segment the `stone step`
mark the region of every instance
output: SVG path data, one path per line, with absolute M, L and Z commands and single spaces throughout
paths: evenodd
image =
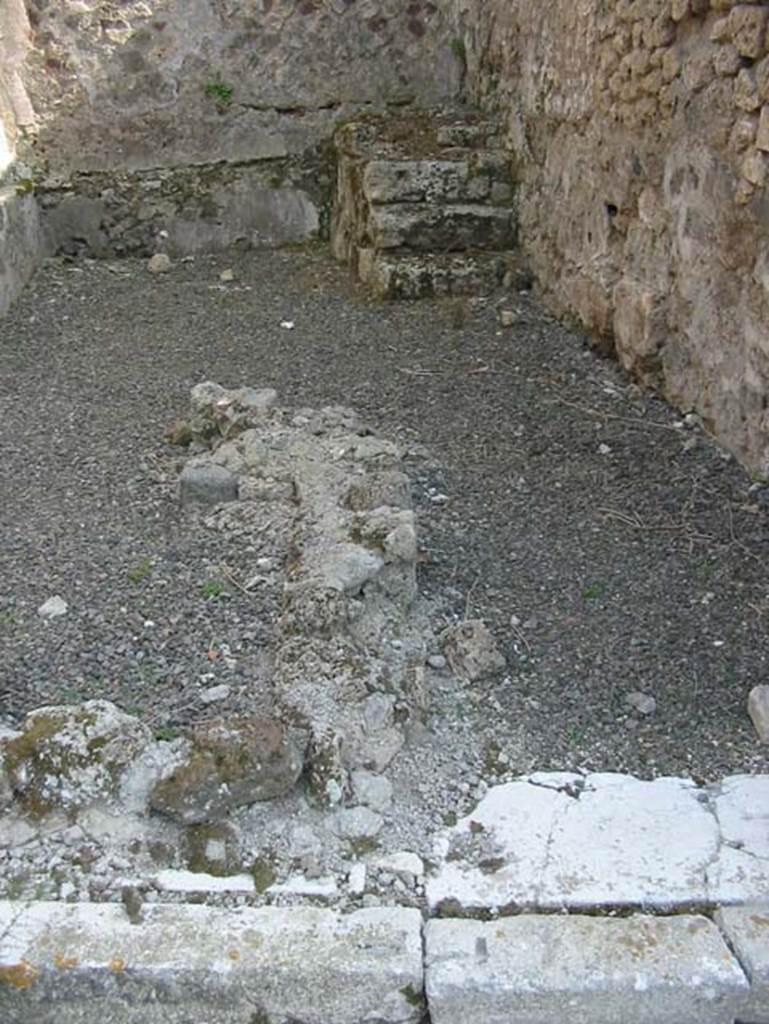
M 466 296 L 490 294 L 502 286 L 508 273 L 521 274 L 520 262 L 514 254 L 497 252 L 449 254 L 442 253 L 402 254 L 362 248 L 357 252 L 357 274 L 377 298 L 410 300 L 431 297 Z
M 369 211 L 367 229 L 372 247 L 378 250 L 408 249 L 419 252 L 432 251 L 452 252 L 475 249 L 499 251 L 514 247 L 516 243 L 516 217 L 511 207 L 470 204 L 435 205 L 424 203 L 399 203 L 382 206 L 372 206 Z
M 438 158 L 442 153 L 502 148 L 502 134 L 499 123 L 494 119 L 473 111 L 461 113 L 421 110 L 395 117 L 372 117 L 365 120 L 349 122 L 339 127 L 335 134 L 335 145 L 338 152 L 348 156 L 374 158 L 378 155 L 391 159 L 406 158 Z
M 424 202 L 437 203 L 476 202 L 507 203 L 513 199 L 513 186 L 510 178 L 509 159 L 504 150 L 471 153 L 452 159 L 393 160 L 375 159 L 365 165 L 362 180 L 363 197 L 372 204 Z
M 417 1024 L 424 1016 L 421 917 L 416 909 L 371 908 L 344 916 L 328 910 L 308 907 L 217 908 L 200 905 L 154 905 L 146 907 L 143 919 L 132 924 L 121 904 L 0 903 L 0 1019 L 3 1024 L 165 1024 L 197 1021 L 236 1024 L 289 1020 L 303 1023 L 348 1024 L 375 1020 L 385 1024 Z
M 751 996 L 746 977 L 712 921 L 695 915 L 660 918 L 638 915 L 623 919 L 552 915 L 523 915 L 486 923 L 467 920 L 431 920 L 425 925 L 425 983 L 432 1024 L 465 1024 L 473 1020 L 489 1024 L 586 1024 L 732 1024 L 736 1020 L 754 1020 L 741 1014 Z

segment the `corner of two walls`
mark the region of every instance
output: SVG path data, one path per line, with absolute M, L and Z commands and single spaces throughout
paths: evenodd
M 760 0 L 549 0 L 546 4 L 520 0 L 455 0 L 455 12 L 466 55 L 468 91 L 477 102 L 507 114 L 509 144 L 519 181 L 521 239 L 546 301 L 561 314 L 579 320 L 599 346 L 616 353 L 625 368 L 681 409 L 697 411 L 708 430 L 758 476 L 769 475 L 769 1 Z
M 32 27 L 32 46 L 25 66 L 25 80 L 40 120 L 31 158 L 46 229 L 56 247 L 72 253 L 145 255 L 162 248 L 173 256 L 239 245 L 260 247 L 303 242 L 326 235 L 335 175 L 330 142 L 334 126 L 349 117 L 390 106 L 439 102 L 455 95 L 461 66 L 448 41 L 448 21 L 435 0 L 234 0 L 69 0 L 26 0 Z

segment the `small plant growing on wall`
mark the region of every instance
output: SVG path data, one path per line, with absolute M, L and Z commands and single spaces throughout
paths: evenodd
M 217 78 L 208 82 L 205 86 L 205 92 L 206 96 L 214 100 L 218 109 L 222 111 L 226 110 L 231 104 L 233 96 L 233 86 L 219 78 Z

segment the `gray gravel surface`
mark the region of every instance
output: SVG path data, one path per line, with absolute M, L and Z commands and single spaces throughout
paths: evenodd
M 321 251 L 228 254 L 176 264 L 169 274 L 153 277 L 141 262 L 47 264 L 0 327 L 0 534 L 0 710 L 13 720 L 40 704 L 103 696 L 147 719 L 162 737 L 201 717 L 267 704 L 273 602 L 238 589 L 254 555 L 179 509 L 174 486 L 184 454 L 164 442 L 164 429 L 186 410 L 189 387 L 201 380 L 276 387 L 284 405 L 353 404 L 378 429 L 406 445 L 421 526 L 421 587 L 436 609 L 435 631 L 459 616 L 481 617 L 489 624 L 508 659 L 508 673 L 487 683 L 461 688 L 437 671 L 433 676 L 434 713 L 395 773 L 396 789 L 414 772 L 427 800 L 435 786 L 454 788 L 461 801 L 478 783 L 533 768 L 583 768 L 712 778 L 728 773 L 769 769 L 745 710 L 748 690 L 767 679 L 769 603 L 769 490 L 753 482 L 692 423 L 629 383 L 615 365 L 587 352 L 582 339 L 549 319 L 528 296 L 514 296 L 520 315 L 514 327 L 501 329 L 493 301 L 381 305 L 365 298 Z M 54 594 L 68 602 L 68 614 L 46 622 L 36 609 Z M 231 687 L 227 699 L 206 706 L 199 693 L 222 683 Z M 654 711 L 644 715 L 625 698 L 640 693 L 654 697 Z M 232 284 L 218 280 L 225 266 L 236 270 Z

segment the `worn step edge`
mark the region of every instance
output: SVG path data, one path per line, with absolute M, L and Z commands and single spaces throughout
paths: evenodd
M 427 252 L 416 255 L 412 253 L 379 253 L 372 249 L 360 248 L 357 252 L 357 276 L 379 298 L 408 300 L 432 297 L 487 295 L 503 285 L 509 273 L 514 279 L 513 285 L 529 281 L 522 258 L 518 253 L 507 251 L 444 253 Z
M 133 925 L 120 904 L 0 903 L 0 1019 L 3 1024 L 164 1024 L 189 1021 L 191 1009 L 219 1024 L 259 1024 L 288 1020 L 310 1024 L 354 1024 L 367 1019 L 387 1024 L 417 1024 L 424 1012 L 421 925 L 420 912 L 406 908 L 373 908 L 343 915 L 330 910 L 306 907 L 221 909 L 187 904 L 147 906 L 143 920 Z
M 528 1024 L 563 1020 L 599 1024 L 728 1024 L 742 1018 L 750 999 L 749 982 L 712 921 L 700 916 L 651 917 L 642 915 L 621 919 L 582 916 L 525 915 L 485 923 L 460 919 L 430 920 L 425 927 L 425 985 L 432 1024 L 464 1024 L 472 1019 L 488 1024 Z

